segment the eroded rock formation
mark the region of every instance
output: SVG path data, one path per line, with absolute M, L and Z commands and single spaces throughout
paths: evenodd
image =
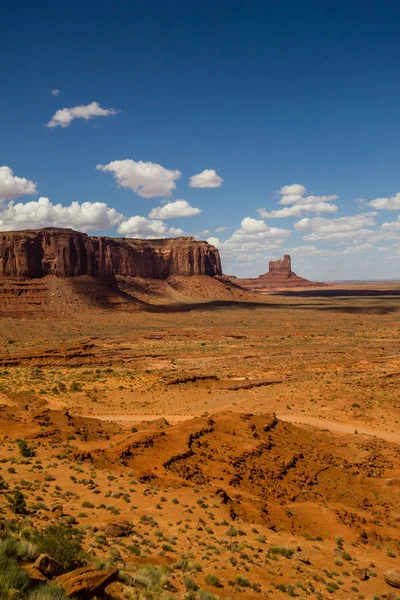
M 39 278 L 49 275 L 61 277 L 71 277 L 83 275 L 104 278 L 117 276 L 165 279 L 171 275 L 203 275 L 216 276 L 222 274 L 219 253 L 217 249 L 206 242 L 196 241 L 192 237 L 169 239 L 146 240 L 119 238 L 95 237 L 68 229 L 46 228 L 39 230 L 28 230 L 16 232 L 0 232 L 0 276 Z
M 289 278 L 293 276 L 297 277 L 295 273 L 291 269 L 291 259 L 290 255 L 284 255 L 284 258 L 269 262 L 269 272 L 261 276 L 262 277 Z
M 269 271 L 257 278 L 241 279 L 234 280 L 241 286 L 250 291 L 256 291 L 260 292 L 272 289 L 317 286 L 325 285 L 324 284 L 312 282 L 296 275 L 296 273 L 292 271 L 291 264 L 291 259 L 290 255 L 284 255 L 283 259 L 269 262 Z

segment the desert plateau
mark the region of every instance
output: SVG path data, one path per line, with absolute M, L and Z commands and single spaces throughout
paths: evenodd
M 92 263 L 74 250 L 89 238 L 64 229 L 3 234 L 0 250 L 2 268 L 0 318 L 0 549 L 3 563 L 20 573 L 15 597 L 33 597 L 46 587 L 50 597 L 105 598 L 395 598 L 400 551 L 400 370 L 400 283 L 305 286 L 282 288 L 252 293 L 221 272 L 189 275 L 170 265 L 194 263 L 185 257 L 204 251 L 219 266 L 218 251 L 193 241 L 169 240 L 169 253 L 163 252 L 164 278 L 147 277 L 143 260 L 135 272 L 119 272 L 120 257 L 114 253 L 112 272 L 73 273 L 70 265 L 95 264 L 105 240 L 98 238 Z M 47 239 L 39 263 L 35 258 L 36 239 Z M 23 272 L 25 264 L 36 270 L 34 278 Z M 159 243 L 143 242 L 143 247 L 153 249 Z

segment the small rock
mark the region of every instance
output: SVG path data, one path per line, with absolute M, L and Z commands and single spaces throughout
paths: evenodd
M 45 554 L 41 554 L 34 563 L 34 567 L 38 569 L 42 573 L 46 575 L 58 576 L 62 574 L 64 569 L 62 564 L 51 557 Z
M 129 535 L 133 529 L 131 525 L 126 521 L 113 521 L 106 524 L 104 528 L 105 534 L 112 537 L 119 537 Z
M 387 571 L 386 571 L 384 575 L 385 582 L 389 585 L 393 587 L 400 588 L 400 570 L 397 570 L 391 569 Z
M 303 554 L 302 552 L 297 552 L 294 554 L 294 558 L 295 558 L 301 562 L 308 565 L 312 563 L 311 562 L 308 556 Z
M 355 568 L 353 571 L 354 576 L 361 580 L 362 581 L 368 580 L 369 578 L 368 570 L 364 568 Z

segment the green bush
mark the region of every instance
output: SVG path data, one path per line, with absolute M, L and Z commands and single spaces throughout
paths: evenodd
M 26 458 L 34 457 L 35 456 L 35 452 L 33 448 L 28 446 L 26 440 L 19 440 L 18 444 L 21 455 L 22 456 Z
M 81 534 L 76 528 L 72 528 L 65 525 L 50 525 L 41 532 L 39 531 L 35 532 L 33 539 L 40 553 L 48 554 L 58 561 L 62 563 L 67 571 L 77 567 L 83 563 L 85 558 L 85 554 L 81 544 Z
M 11 538 L 5 538 L 0 544 L 0 597 L 1 599 L 9 597 L 9 592 L 13 589 L 22 592 L 27 591 L 30 583 L 27 573 L 19 567 L 17 562 L 18 544 Z
M 18 489 L 17 488 L 14 492 L 13 496 L 9 497 L 10 507 L 13 513 L 16 514 L 25 514 L 26 512 L 26 503 L 25 498 L 22 492 Z
M 212 574 L 206 574 L 204 579 L 205 579 L 206 584 L 215 587 L 222 587 L 222 585 L 219 579 L 216 575 Z

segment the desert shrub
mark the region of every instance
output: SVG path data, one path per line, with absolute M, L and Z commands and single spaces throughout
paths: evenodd
M 0 598 L 9 598 L 9 591 L 13 589 L 24 592 L 28 589 L 30 581 L 28 576 L 25 571 L 20 568 L 16 559 L 17 558 L 18 546 L 17 542 L 11 538 L 5 538 L 0 544 Z
M 165 572 L 160 568 L 155 566 L 149 565 L 145 565 L 138 570 L 136 574 L 136 579 L 140 582 L 145 585 L 148 592 L 156 594 L 160 593 L 168 584 L 168 578 Z
M 63 564 L 65 570 L 70 570 L 78 566 L 84 562 L 85 554 L 81 544 L 81 534 L 76 528 L 72 528 L 65 525 L 50 525 L 42 531 L 35 532 L 33 539 L 40 553 L 48 554 Z
M 284 547 L 274 546 L 269 548 L 268 552 L 271 554 L 284 556 L 286 558 L 291 558 L 294 552 L 292 549 Z
M 73 381 L 70 386 L 70 391 L 77 392 L 82 391 L 82 387 L 80 383 L 75 381 Z
M 16 489 L 11 497 L 9 497 L 10 508 L 14 514 L 25 514 L 26 512 L 26 503 L 25 498 L 22 492 L 18 489 Z
M 8 484 L 0 474 L 0 491 L 8 489 Z
M 34 449 L 27 444 L 26 440 L 19 440 L 18 444 L 21 455 L 22 456 L 28 458 L 35 456 L 35 452 Z
M 197 591 L 198 587 L 194 580 L 187 576 L 185 577 L 184 578 L 184 584 L 187 590 L 192 591 Z
M 219 579 L 216 575 L 212 574 L 206 574 L 204 579 L 205 579 L 206 584 L 215 587 L 222 587 L 222 585 Z
M 199 590 L 198 595 L 199 600 L 217 600 L 217 596 L 208 592 L 204 590 Z
M 67 597 L 63 589 L 55 585 L 50 583 L 51 584 L 46 584 L 41 586 L 34 591 L 29 594 L 29 600 L 67 600 Z
M 251 585 L 251 584 L 248 578 L 242 575 L 237 575 L 235 578 L 235 584 L 241 587 L 250 587 Z

